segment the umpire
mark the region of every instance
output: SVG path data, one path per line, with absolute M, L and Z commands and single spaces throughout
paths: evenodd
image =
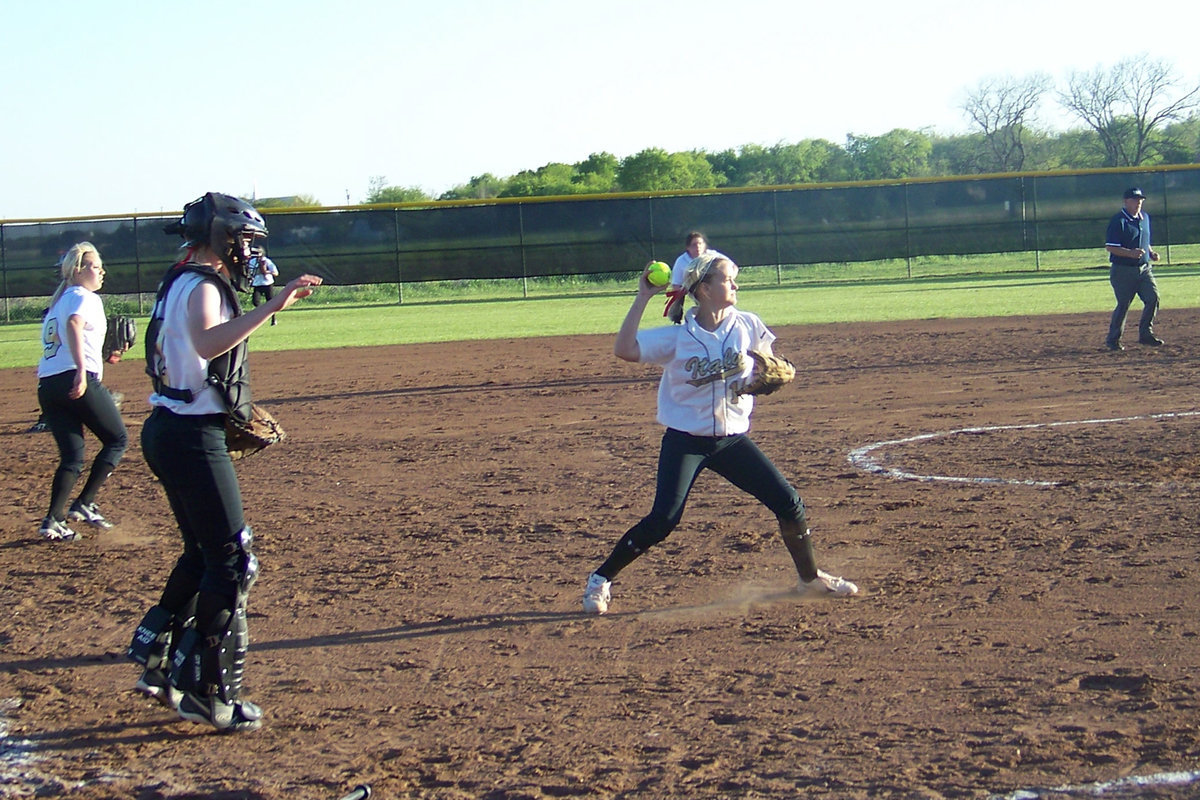
M 1107 229 L 1105 246 L 1110 258 L 1110 282 L 1116 298 L 1116 306 L 1112 314 L 1106 345 L 1109 350 L 1116 351 L 1123 350 L 1121 338 L 1130 304 L 1135 296 L 1141 299 L 1144 307 L 1139 324 L 1139 343 L 1157 347 L 1165 343 L 1154 334 L 1154 324 L 1159 305 L 1158 289 L 1150 264 L 1159 260 L 1159 255 L 1151 246 L 1151 232 L 1149 215 L 1142 210 L 1145 196 L 1140 188 L 1133 187 L 1126 190 L 1123 196 L 1123 208 L 1111 218 Z

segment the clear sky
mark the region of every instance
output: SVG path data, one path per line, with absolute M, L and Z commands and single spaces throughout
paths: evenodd
M 1148 54 L 1171 63 L 1184 84 L 1200 84 L 1200 4 L 1194 0 L 1127 2 L 896 0 L 387 0 L 183 0 L 11 0 L 0 14 L 0 67 L 5 115 L 0 123 L 0 219 L 173 211 L 208 190 L 262 198 L 306 193 L 327 206 L 361 202 L 376 175 L 389 185 L 418 186 L 434 196 L 485 172 L 502 177 L 557 161 L 574 163 L 603 150 L 622 158 L 650 147 L 709 151 L 822 137 L 843 145 L 848 134 L 875 136 L 900 127 L 954 134 L 969 130 L 960 105 L 983 78 L 1045 72 L 1063 89 L 1071 72 L 1112 66 L 1124 57 Z M 1042 122 L 1056 131 L 1073 125 L 1049 101 Z

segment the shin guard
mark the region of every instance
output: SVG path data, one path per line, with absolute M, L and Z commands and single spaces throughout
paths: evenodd
M 157 669 L 164 666 L 172 640 L 174 615 L 161 606 L 156 605 L 149 609 L 136 629 L 126 654 L 129 659 L 144 666 L 148 669 Z
M 240 696 L 249 640 L 246 611 L 249 589 L 257 578 L 258 562 L 251 549 L 253 535 L 248 527 L 239 532 L 237 540 L 229 545 L 230 552 L 237 557 L 232 577 L 236 582 L 236 595 L 231 597 L 203 592 L 196 605 L 210 619 L 197 621 L 204 629 L 193 628 L 183 637 L 173 659 L 172 682 L 181 690 L 203 697 L 214 697 L 226 704 L 234 704 Z

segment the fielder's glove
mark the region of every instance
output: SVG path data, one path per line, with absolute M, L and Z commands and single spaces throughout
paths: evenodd
M 116 363 L 120 361 L 123 353 L 133 347 L 136 342 L 136 323 L 133 317 L 122 315 L 115 315 L 108 318 L 105 338 L 102 347 L 102 357 L 109 363 Z
M 754 361 L 751 377 L 738 393 L 739 395 L 768 395 L 778 390 L 793 380 L 795 376 L 795 369 L 793 364 L 785 358 L 749 349 L 748 354 Z
M 286 434 L 281 425 L 267 411 L 256 404 L 251 404 L 251 417 L 248 421 L 232 415 L 226 418 L 226 445 L 231 459 L 236 460 L 254 454 L 265 448 L 286 438 Z

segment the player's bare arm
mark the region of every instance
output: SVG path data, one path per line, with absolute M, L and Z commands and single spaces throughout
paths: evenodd
M 311 275 L 303 275 L 294 279 L 271 301 L 244 314 L 226 321 L 221 319 L 221 292 L 211 281 L 205 281 L 198 285 L 188 299 L 190 332 L 194 346 L 201 357 L 210 360 L 230 350 L 267 322 L 271 314 L 284 310 L 297 300 L 311 294 L 313 287 L 321 284 L 322 278 Z
M 297 300 L 310 296 L 314 287 L 321 285 L 323 279 L 318 276 L 305 274 L 291 280 L 276 296 L 258 309 L 263 309 L 262 314 L 264 320 L 271 314 L 284 310 L 289 307 Z
M 637 341 L 637 334 L 641 319 L 651 298 L 666 288 L 665 286 L 654 286 L 648 282 L 645 270 L 639 280 L 639 287 L 638 292 L 618 332 L 614 345 L 614 354 L 620 359 L 631 362 L 638 362 L 640 357 L 640 348 Z

